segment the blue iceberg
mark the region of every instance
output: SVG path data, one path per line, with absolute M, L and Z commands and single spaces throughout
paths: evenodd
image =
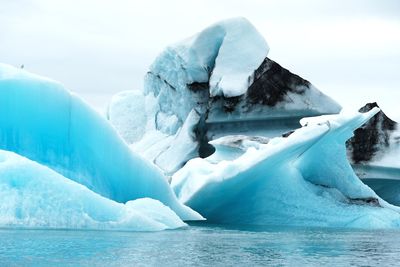
M 277 225 L 345 227 L 366 228 L 388 228 L 400 226 L 400 208 L 393 206 L 382 199 L 356 176 L 347 159 L 345 141 L 352 136 L 354 130 L 361 126 L 380 110 L 376 108 L 364 114 L 359 113 L 351 115 L 329 115 L 304 119 L 300 122 L 304 126 L 285 137 L 279 137 L 257 143 L 257 139 L 225 137 L 214 143 L 217 150 L 215 154 L 205 159 L 197 158 L 190 161 L 172 177 L 172 186 L 178 197 L 182 202 L 198 211 L 210 221 L 220 223 Z
M 112 126 L 99 114 L 93 110 L 81 99 L 68 91 L 60 84 L 51 80 L 31 74 L 23 70 L 0 64 L 0 149 L 11 151 L 49 167 L 63 176 L 83 185 L 102 196 L 121 203 L 141 198 L 152 198 L 160 201 L 171 208 L 182 220 L 192 220 L 203 219 L 199 214 L 179 203 L 166 180 L 158 169 L 137 154 L 131 151 Z

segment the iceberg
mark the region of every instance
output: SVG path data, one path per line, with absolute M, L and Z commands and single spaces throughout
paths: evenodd
M 113 97 L 108 109 L 108 118 L 132 149 L 142 155 L 165 172 L 180 201 L 200 212 L 209 220 L 220 223 L 276 224 L 351 227 L 396 227 L 398 223 L 398 209 L 385 201 L 394 204 L 400 203 L 400 189 L 393 190 L 393 179 L 398 179 L 399 136 L 397 126 L 382 116 L 383 112 L 370 105 L 361 110 L 366 114 L 339 115 L 342 107 L 332 99 L 324 94 L 308 81 L 286 69 L 268 57 L 269 47 L 257 30 L 245 19 L 235 18 L 216 23 L 187 39 L 168 46 L 154 61 L 145 77 L 144 92 L 123 92 Z M 132 111 L 132 105 L 138 102 L 145 115 Z M 381 184 L 384 179 L 390 178 L 390 184 Z M 379 176 L 380 181 L 376 185 L 371 182 Z M 362 182 L 377 190 L 378 195 Z
M 156 200 L 145 198 L 129 201 L 125 204 L 119 203 L 101 196 L 95 193 L 84 186 L 64 177 L 51 169 L 11 152 L 0 150 L 0 227 L 62 229 L 96 229 L 142 231 L 155 231 L 182 227 L 186 225 L 171 209 Z
M 395 157 L 400 155 L 400 130 L 397 122 L 392 120 L 381 110 L 374 118 L 355 131 L 354 136 L 347 143 L 349 158 L 353 164 L 370 164 L 385 167 L 396 167 L 400 168 L 400 161 Z M 375 103 L 368 103 L 358 111 L 361 112 L 367 112 L 372 109 L 379 106 Z
M 211 222 L 221 223 L 302 226 L 368 228 L 392 228 L 400 226 L 400 208 L 391 205 L 381 198 L 357 177 L 348 161 L 345 143 L 352 135 L 354 131 L 380 111 L 377 107 L 365 113 L 330 115 L 301 119 L 302 127 L 283 137 L 267 138 L 232 136 L 224 137 L 214 141 L 217 152 L 208 158 L 196 158 L 191 160 L 182 168 L 173 175 L 171 185 L 181 202 L 198 211 Z
M 171 208 L 182 220 L 192 220 L 203 219 L 200 215 L 191 209 L 180 204 L 159 169 L 131 150 L 105 118 L 90 108 L 90 106 L 74 94 L 69 92 L 59 83 L 4 64 L 0 64 L 0 149 L 14 152 L 38 163 L 47 166 L 63 176 L 83 185 L 102 196 L 121 203 L 141 198 L 152 198 L 160 201 Z
M 143 97 L 136 92 L 122 92 L 111 99 L 107 117 L 134 151 L 138 152 L 162 169 L 166 175 L 172 175 L 189 160 L 197 156 L 207 157 L 216 151 L 208 142 L 227 135 L 256 135 L 275 137 L 300 127 L 299 120 L 303 117 L 338 113 L 341 109 L 340 105 L 317 89 L 311 83 L 286 69 L 267 57 L 269 50 L 268 44 L 249 21 L 243 18 L 233 18 L 216 23 L 187 39 L 169 46 L 156 58 L 145 77 Z M 141 115 L 131 109 L 135 103 L 147 115 Z M 176 148 L 184 136 L 185 147 L 180 149 Z M 173 157 L 174 164 L 166 164 L 165 159 Z M 141 137 L 132 138 L 133 135 Z
M 354 132 L 354 136 L 346 143 L 348 152 L 348 157 L 357 175 L 381 197 L 392 204 L 400 205 L 400 162 L 399 158 L 400 154 L 400 129 L 397 122 L 392 120 L 381 110 L 376 116 Z M 362 112 L 366 112 L 378 106 L 377 103 L 368 103 L 358 111 Z

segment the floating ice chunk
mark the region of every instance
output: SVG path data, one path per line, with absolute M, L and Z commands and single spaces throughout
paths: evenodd
M 355 175 L 346 158 L 345 141 L 351 136 L 353 131 L 379 111 L 379 108 L 364 114 L 340 115 L 305 119 L 301 122 L 307 125 L 284 137 L 270 139 L 268 143 L 249 147 L 241 156 L 213 161 L 197 158 L 190 161 L 172 177 L 171 185 L 180 200 L 203 214 L 209 221 L 220 223 L 310 226 L 372 228 L 381 228 L 400 227 L 400 209 L 387 203 L 379 197 Z
M 0 69 L 0 149 L 12 151 L 51 168 L 64 176 L 84 185 L 98 194 L 116 201 L 121 202 L 147 197 L 156 199 L 167 205 L 173 210 L 184 220 L 193 220 L 202 218 L 199 214 L 178 203 L 166 180 L 158 169 L 137 154 L 131 151 L 112 126 L 104 118 L 78 97 L 65 89 L 59 83 L 27 73 L 26 71 L 1 64 Z
M 133 231 L 153 231 L 177 228 L 185 226 L 181 219 L 169 208 L 157 200 L 146 198 L 130 201 L 125 204 L 119 203 L 101 196 L 81 185 L 60 175 L 49 168 L 27 159 L 11 152 L 0 150 L 0 227 L 45 228 L 90 229 L 126 230 Z

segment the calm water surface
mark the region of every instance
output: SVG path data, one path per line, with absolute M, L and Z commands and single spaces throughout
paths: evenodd
M 400 266 L 400 231 L 369 231 L 334 229 L 292 229 L 235 226 L 230 227 L 204 224 L 194 224 L 185 229 L 155 232 L 72 231 L 60 230 L 20 230 L 0 229 L 0 266 L 161 266 L 231 266 L 235 265 L 244 266 L 272 265 L 279 266 Z

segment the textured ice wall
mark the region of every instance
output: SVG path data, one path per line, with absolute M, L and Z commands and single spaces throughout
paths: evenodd
M 173 176 L 171 184 L 180 200 L 200 212 L 210 221 L 220 223 L 313 226 L 369 228 L 387 228 L 400 226 L 400 210 L 381 199 L 355 175 L 346 157 L 345 141 L 352 136 L 352 132 L 380 110 L 374 109 L 365 114 L 321 116 L 302 120 L 303 127 L 287 136 L 269 140 L 267 144 L 251 145 L 240 155 L 223 160 L 224 153 L 219 153 L 219 158 L 203 159 L 197 158 L 190 161 Z
M 184 220 L 190 220 L 202 218 L 197 213 L 178 203 L 166 180 L 158 169 L 135 153 L 131 151 L 112 126 L 104 118 L 78 97 L 65 89 L 59 83 L 30 74 L 25 71 L 2 64 L 0 68 L 0 149 L 12 151 L 38 162 L 83 185 L 105 197 L 121 202 L 147 197 L 159 200 L 173 210 Z
M 177 228 L 185 225 L 179 217 L 169 208 L 158 201 L 147 198 L 130 201 L 125 204 L 119 203 L 101 196 L 81 185 L 64 177 L 48 168 L 11 152 L 0 150 L 0 227 L 45 228 L 90 229 L 124 230 L 135 231 L 152 231 Z

